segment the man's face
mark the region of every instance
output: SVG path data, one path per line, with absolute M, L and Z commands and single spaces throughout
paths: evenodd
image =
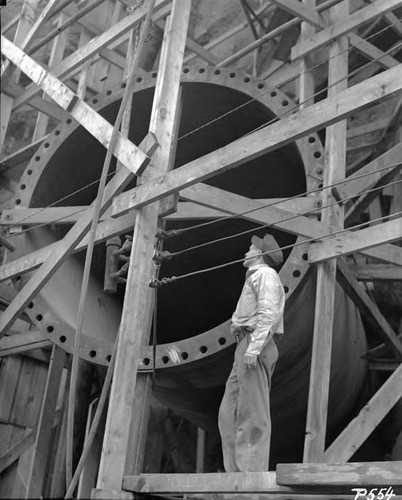
M 257 248 L 254 244 L 251 244 L 249 249 L 245 254 L 245 259 L 243 263 L 244 267 L 248 268 L 252 266 L 257 262 L 260 257 L 261 253 L 261 250 Z

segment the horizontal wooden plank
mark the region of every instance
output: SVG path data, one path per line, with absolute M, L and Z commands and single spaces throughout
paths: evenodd
M 361 462 L 342 464 L 312 464 L 308 463 L 300 464 L 277 464 L 277 483 L 281 485 L 292 486 L 348 486 L 353 487 L 376 486 L 380 488 L 384 487 L 402 485 L 402 462 Z
M 371 4 L 356 11 L 347 18 L 332 25 L 315 34 L 310 37 L 303 40 L 292 48 L 291 56 L 292 62 L 307 55 L 313 51 L 318 49 L 329 43 L 337 38 L 382 15 L 402 5 L 402 0 L 377 0 Z
M 337 234 L 331 235 L 320 241 L 312 244 L 309 250 L 309 263 L 323 262 L 333 258 L 348 254 L 394 241 L 402 239 L 402 212 L 400 212 L 399 217 L 387 222 L 385 222 L 367 228 L 354 231 L 349 231 Z
M 369 104 L 390 96 L 402 89 L 402 64 L 380 74 L 362 83 L 319 102 L 275 123 L 261 129 L 235 141 L 228 145 L 163 175 L 150 184 L 145 184 L 126 192 L 115 198 L 113 205 L 113 216 L 118 216 L 134 208 L 138 208 L 225 171 L 243 164 L 247 161 L 251 160 L 291 142 L 309 133 L 336 122 L 357 110 Z
M 354 266 L 349 266 L 349 270 L 354 274 L 357 280 L 362 281 L 402 281 L 402 266 L 391 265 L 383 264 L 368 264 L 364 266 L 360 265 Z
M 278 489 L 275 472 L 239 472 L 237 473 L 214 473 L 192 474 L 144 474 L 133 476 L 125 476 L 123 483 L 123 489 L 139 493 L 143 492 L 150 493 L 207 493 L 221 492 L 232 493 L 236 492 L 246 493 L 274 491 Z
M 80 216 L 88 207 L 86 206 L 66 206 L 64 207 L 54 207 L 6 209 L 2 211 L 0 218 L 0 225 L 14 225 L 59 224 L 70 224 L 76 222 Z M 285 210 L 292 215 L 317 210 L 315 213 L 318 214 L 318 200 L 311 197 L 302 197 L 294 199 L 279 198 L 275 199 L 265 199 L 253 200 L 264 205 L 268 205 L 272 204 L 279 209 Z M 215 218 L 225 216 L 224 211 L 211 209 L 191 202 L 179 202 L 177 212 L 165 217 L 165 220 L 178 219 Z M 101 219 L 106 220 L 109 216 L 108 210 Z
M 3 337 L 0 341 L 0 357 L 16 354 L 40 348 L 49 347 L 53 343 L 39 330 L 31 330 L 27 332 L 23 332 Z
M 56 249 L 59 243 L 54 243 L 0 266 L 0 282 L 4 281 L 13 277 L 17 276 L 35 269 L 47 260 Z M 110 219 L 99 223 L 96 232 L 95 242 L 100 243 L 108 239 L 118 235 L 132 230 L 135 220 L 135 213 L 131 213 L 117 219 Z M 88 235 L 84 239 L 79 242 L 73 252 L 73 254 L 86 248 L 88 241 Z

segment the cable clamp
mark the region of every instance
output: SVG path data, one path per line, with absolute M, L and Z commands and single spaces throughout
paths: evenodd
M 155 237 L 160 240 L 173 238 L 174 237 L 179 235 L 184 231 L 182 230 L 172 230 L 168 231 L 164 230 L 161 230 L 156 233 Z
M 153 260 L 157 262 L 161 262 L 164 260 L 168 260 L 172 259 L 173 255 L 168 251 L 160 251 L 156 250 L 154 251 Z
M 167 278 L 165 277 L 160 280 L 156 278 L 153 278 L 149 283 L 149 287 L 152 288 L 160 288 L 164 285 L 168 284 L 175 280 L 176 278 L 177 277 L 173 276 L 169 278 Z

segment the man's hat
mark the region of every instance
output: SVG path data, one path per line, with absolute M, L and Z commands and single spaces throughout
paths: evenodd
M 263 256 L 265 261 L 266 259 L 270 265 L 277 266 L 283 262 L 283 254 L 278 244 L 273 236 L 267 233 L 263 238 L 259 238 L 257 235 L 253 235 L 250 242 L 254 245 L 264 253 L 267 252 L 271 252 Z

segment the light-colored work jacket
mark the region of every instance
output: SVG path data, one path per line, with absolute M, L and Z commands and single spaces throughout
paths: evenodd
M 250 330 L 250 335 L 249 344 L 246 352 L 249 354 L 259 355 L 269 335 L 279 334 L 283 334 L 284 330 L 283 323 L 283 318 L 285 302 L 285 295 L 282 283 L 277 272 L 267 264 L 259 264 L 250 268 L 247 273 L 245 282 L 235 311 L 232 317 L 232 324 L 234 329 Z

